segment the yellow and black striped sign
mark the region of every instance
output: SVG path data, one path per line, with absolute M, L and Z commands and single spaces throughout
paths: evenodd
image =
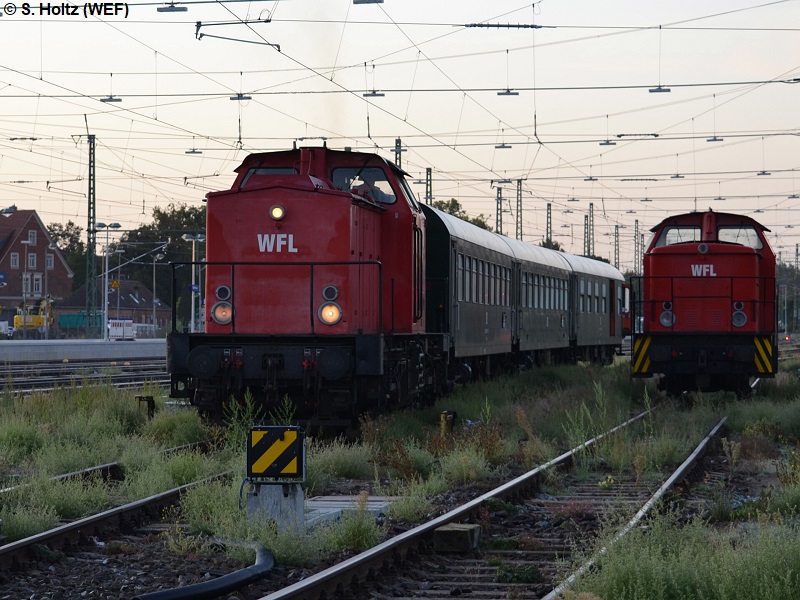
M 755 351 L 754 360 L 756 369 L 760 373 L 765 375 L 770 374 L 774 375 L 775 369 L 775 349 L 773 344 L 773 340 L 769 337 L 763 336 L 754 336 Z
M 305 434 L 299 427 L 279 426 L 260 426 L 250 429 L 247 451 L 247 478 L 273 478 L 278 479 L 305 480 Z
M 642 336 L 635 339 L 632 350 L 632 370 L 634 373 L 649 374 L 649 372 L 651 361 L 648 355 L 648 350 L 652 340 L 651 336 Z

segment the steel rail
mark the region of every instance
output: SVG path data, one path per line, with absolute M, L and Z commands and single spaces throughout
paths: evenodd
M 546 463 L 483 495 L 424 524 L 400 534 L 368 550 L 290 586 L 261 598 L 258 600 L 276 600 L 304 598 L 313 598 L 327 593 L 338 584 L 344 585 L 354 578 L 367 575 L 371 569 L 381 566 L 394 555 L 405 552 L 414 545 L 420 543 L 441 526 L 462 520 L 478 513 L 480 509 L 487 501 L 498 498 L 504 499 L 519 494 L 532 487 L 552 468 L 569 464 L 573 457 L 591 447 L 606 437 L 649 415 L 651 411 L 645 411 Z
M 156 519 L 160 519 L 162 509 L 178 503 L 182 495 L 191 488 L 229 475 L 229 471 L 197 481 L 121 506 L 93 515 L 23 539 L 0 546 L 0 570 L 10 569 L 22 558 L 28 558 L 32 548 L 38 545 L 46 546 L 76 544 L 92 535 L 100 534 L 105 527 L 112 523 L 118 526 L 126 522 L 133 521 L 138 515 L 146 514 Z
M 702 457 L 710 442 L 717 434 L 727 420 L 727 416 L 721 419 L 712 429 L 708 435 L 701 441 L 692 453 L 678 468 L 659 488 L 628 523 L 616 534 L 609 544 L 601 548 L 596 555 L 574 572 L 561 584 L 543 598 L 542 600 L 554 600 L 559 596 L 583 574 L 589 569 L 593 567 L 597 560 L 607 553 L 611 545 L 617 542 L 641 522 L 641 521 L 674 485 L 682 481 L 694 467 L 698 460 Z

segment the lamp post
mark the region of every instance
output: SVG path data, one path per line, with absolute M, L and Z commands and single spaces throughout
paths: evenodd
M 53 256 L 53 254 L 48 255 L 47 250 L 57 250 L 57 245 L 51 241 L 48 246 L 45 252 L 44 277 L 44 287 L 45 313 L 45 339 L 49 339 L 51 308 L 48 289 L 48 271 L 50 267 L 48 263 L 48 256 Z
M 163 259 L 166 256 L 162 253 L 158 253 L 153 255 L 153 275 L 152 298 L 152 311 L 153 333 L 153 337 L 155 337 L 157 328 L 156 313 L 156 261 Z
M 108 267 L 109 245 L 109 229 L 118 229 L 122 226 L 117 222 L 109 224 L 95 222 L 95 230 L 106 229 L 106 243 L 104 251 L 103 296 L 103 326 L 102 339 L 108 341 L 109 337 L 108 324 L 108 278 L 109 272 Z
M 21 243 L 25 246 L 24 261 L 24 268 L 22 282 L 22 296 L 23 300 L 22 315 L 23 339 L 27 339 L 27 329 L 28 321 L 27 316 L 28 312 L 27 305 L 27 293 L 28 273 L 27 269 L 28 265 L 28 247 L 31 243 L 30 240 L 21 240 Z
M 195 251 L 197 242 L 204 242 L 206 238 L 205 234 L 201 233 L 196 234 L 183 234 L 181 238 L 192 243 L 192 262 L 191 285 L 191 303 L 190 316 L 191 320 L 190 327 L 190 333 L 195 333 L 195 298 L 196 276 L 196 255 Z

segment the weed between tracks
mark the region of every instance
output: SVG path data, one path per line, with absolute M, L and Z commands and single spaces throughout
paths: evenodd
M 76 510 L 58 496 L 79 497 L 77 504 L 102 505 L 121 498 L 147 494 L 203 476 L 205 466 L 214 471 L 230 468 L 242 476 L 206 484 L 186 494 L 178 517 L 186 525 L 166 534 L 174 551 L 205 549 L 211 536 L 258 542 L 270 549 L 282 565 L 309 565 L 334 552 L 367 548 L 383 539 L 391 522 L 417 523 L 430 517 L 434 509 L 464 485 L 481 480 L 506 478 L 550 459 L 650 406 L 654 388 L 630 383 L 627 364 L 606 368 L 584 366 L 533 370 L 513 379 L 473 384 L 426 409 L 361 420 L 361 441 L 308 442 L 306 498 L 346 486 L 350 491 L 395 496 L 387 516 L 376 521 L 362 506 L 339 522 L 310 531 L 279 530 L 270 519 L 250 519 L 239 509 L 246 434 L 256 417 L 246 404 L 236 408 L 228 430 L 206 430 L 192 413 L 168 413 L 159 403 L 156 418 L 149 423 L 130 393 L 122 394 L 109 386 L 95 388 L 95 397 L 76 389 L 74 404 L 66 390 L 56 397 L 0 400 L 0 478 L 7 482 L 39 473 L 53 474 L 120 459 L 128 477 L 125 483 L 104 494 L 58 486 L 35 495 L 35 503 L 15 494 L 0 496 L 0 516 L 4 521 L 2 533 L 16 539 L 49 527 L 59 518 Z M 730 431 L 740 436 L 729 447 L 732 471 L 750 463 L 761 438 L 796 439 L 800 428 L 797 399 L 776 405 L 765 400 L 731 405 L 725 397 L 697 397 L 690 412 L 684 405 L 665 405 L 641 423 L 582 451 L 577 472 L 600 483 L 614 481 L 624 472 L 643 480 L 680 461 L 723 410 L 730 413 Z M 784 457 L 787 484 L 770 496 L 771 508 L 788 514 L 800 504 L 800 476 L 792 480 L 800 465 Z M 189 452 L 173 459 L 160 458 L 157 449 L 203 438 L 213 438 L 221 451 L 215 463 Z M 252 562 L 252 552 L 232 546 L 228 552 L 246 562 Z M 457 415 L 451 427 L 442 425 L 443 412 Z M 550 485 L 558 485 L 558 473 L 550 473 Z M 597 591 L 602 598 L 624 597 Z M 289 422 L 292 415 L 274 415 Z M 587 508 L 575 505 L 576 514 Z
M 687 523 L 676 513 L 668 512 L 656 515 L 613 547 L 600 560 L 597 568 L 583 576 L 564 597 L 571 599 L 585 597 L 621 600 L 648 598 L 691 600 L 739 600 L 800 597 L 800 531 L 798 527 L 800 510 L 800 417 L 800 387 L 796 376 L 781 372 L 775 381 L 765 382 L 758 397 L 742 402 L 720 395 L 695 396 L 693 411 L 723 410 L 728 414 L 727 435 L 719 443 L 727 480 L 743 482 L 757 474 L 773 481 L 769 487 L 746 497 L 712 480 L 701 486 L 709 497 L 702 515 Z M 598 541 L 597 546 L 606 544 L 617 530 L 611 525 L 608 535 Z M 595 552 L 593 547 L 576 564 Z

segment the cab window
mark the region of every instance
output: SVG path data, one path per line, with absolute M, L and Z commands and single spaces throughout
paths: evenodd
M 746 246 L 755 249 L 761 249 L 763 246 L 762 241 L 755 227 L 745 225 L 737 226 L 720 226 L 717 235 L 720 242 L 732 243 Z
M 289 167 L 259 167 L 249 169 L 242 181 L 240 188 L 243 188 L 255 185 L 264 180 L 262 178 L 274 175 L 295 175 L 299 173 L 296 169 Z
M 396 197 L 383 169 L 376 167 L 370 167 L 356 168 L 349 167 L 333 169 L 332 180 L 335 188 L 340 190 L 347 191 L 370 197 L 375 201 L 382 204 L 392 204 L 396 203 Z
M 656 247 L 661 247 L 676 244 L 691 242 L 696 242 L 701 240 L 701 230 L 699 226 L 688 226 L 682 225 L 680 226 L 668 226 L 663 228 L 657 241 Z

